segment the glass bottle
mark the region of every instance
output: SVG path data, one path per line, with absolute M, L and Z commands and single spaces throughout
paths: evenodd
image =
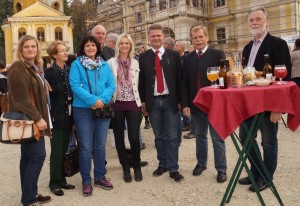
M 263 72 L 263 76 L 264 78 L 270 80 L 271 82 L 272 78 L 272 68 L 269 62 L 269 54 L 265 54 L 264 56 L 265 64 L 264 62 Z
M 228 88 L 227 79 L 227 73 L 224 63 L 225 65 L 224 59 L 220 59 L 220 64 L 219 79 L 219 87 L 222 89 L 226 89 Z
M 242 66 L 241 62 L 234 62 L 234 66 L 232 70 L 232 87 L 237 88 L 245 86 L 245 82 Z
M 225 62 L 225 66 L 227 74 L 227 79 L 226 80 L 228 88 L 229 87 L 231 87 L 232 80 L 231 77 L 231 71 L 230 64 L 228 59 L 226 59 Z

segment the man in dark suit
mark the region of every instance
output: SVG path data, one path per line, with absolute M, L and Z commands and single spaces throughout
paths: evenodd
M 91 35 L 95 37 L 99 42 L 101 46 L 101 57 L 106 61 L 107 61 L 111 58 L 115 56 L 115 52 L 114 49 L 110 48 L 106 46 L 105 47 L 106 37 L 107 31 L 106 30 L 103 26 L 99 24 L 92 28 Z
M 262 71 L 264 64 L 264 55 L 269 53 L 270 63 L 274 71 L 275 65 L 280 65 L 285 64 L 288 72 L 286 79 L 290 79 L 291 71 L 291 63 L 289 50 L 286 42 L 279 38 L 270 35 L 267 30 L 268 25 L 267 12 L 265 8 L 261 7 L 255 7 L 250 10 L 248 17 L 249 30 L 254 37 L 252 41 L 245 46 L 243 50 L 243 57 L 246 58 L 248 66 L 254 66 L 257 71 Z M 277 131 L 278 133 L 278 122 L 281 118 L 281 113 L 275 112 L 265 112 L 264 120 L 259 128 L 261 132 L 264 162 L 272 179 L 277 166 L 278 152 Z M 263 181 L 263 178 L 253 163 L 259 165 L 258 159 L 253 149 L 250 151 L 250 155 L 254 161 L 250 161 L 251 165 L 251 170 L 260 192 L 269 186 Z M 246 138 L 246 132 L 244 127 L 240 127 L 239 135 L 243 143 Z M 250 179 L 246 177 L 239 180 L 239 183 L 246 185 L 251 184 Z M 253 118 L 250 118 L 244 121 L 249 128 Z M 250 186 L 248 190 L 255 191 L 253 186 Z M 259 171 L 263 171 L 261 167 L 259 167 Z M 257 144 L 256 139 L 254 144 Z
M 202 26 L 195 26 L 191 31 L 191 36 L 192 42 L 196 50 L 193 51 L 186 56 L 183 66 L 183 72 L 182 91 L 181 93 L 183 113 L 186 117 L 191 115 L 195 124 L 196 150 L 197 164 L 193 171 L 193 175 L 196 176 L 201 175 L 202 172 L 207 169 L 207 159 L 208 153 L 207 138 L 208 128 L 209 128 L 214 150 L 215 167 L 218 173 L 217 178 L 217 182 L 225 182 L 227 178 L 226 171 L 227 171 L 226 152 L 225 143 L 216 132 L 208 120 L 207 115 L 193 105 L 192 103 L 199 89 L 211 85 L 210 81 L 207 78 L 207 67 L 220 66 L 220 60 L 225 58 L 224 52 L 220 50 L 214 49 L 208 47 L 208 32 L 206 27 Z
M 149 39 L 152 49 L 149 50 L 141 54 L 139 58 L 140 71 L 139 80 L 139 91 L 142 104 L 143 113 L 149 113 L 151 123 L 155 136 L 155 145 L 157 152 L 157 158 L 159 162 L 159 166 L 153 173 L 154 176 L 159 176 L 168 171 L 169 171 L 170 177 L 179 182 L 183 177 L 178 171 L 179 167 L 178 162 L 179 145 L 180 141 L 177 136 L 177 116 L 178 106 L 180 102 L 180 76 L 182 67 L 180 57 L 176 51 L 163 48 L 163 42 L 164 36 L 161 25 L 154 24 L 149 27 L 148 32 Z

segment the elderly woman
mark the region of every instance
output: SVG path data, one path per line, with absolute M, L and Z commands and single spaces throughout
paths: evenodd
M 108 190 L 113 188 L 113 186 L 105 177 L 105 148 L 108 129 L 110 122 L 110 118 L 94 118 L 93 114 L 93 110 L 100 109 L 111 100 L 116 87 L 114 82 L 114 78 L 108 64 L 100 58 L 100 46 L 96 38 L 92 36 L 87 36 L 82 41 L 78 53 L 78 57 L 72 64 L 69 79 L 71 88 L 73 92 L 73 114 L 76 128 L 80 144 L 80 152 L 79 156 L 80 160 L 80 173 L 82 178 L 83 190 L 83 195 L 88 196 L 92 194 L 93 188 L 91 185 L 91 178 L 90 174 L 91 168 L 91 161 L 94 160 L 94 185 Z
M 48 68 L 45 72 L 45 78 L 49 83 L 52 89 L 50 93 L 51 111 L 51 118 L 53 126 L 52 133 L 51 145 L 50 168 L 50 179 L 49 186 L 54 195 L 61 196 L 65 193 L 60 189 L 73 189 L 76 187 L 73 185 L 67 184 L 63 169 L 64 161 L 64 156 L 67 151 L 72 127 L 71 107 L 72 95 L 69 83 L 69 68 L 67 68 L 65 63 L 68 59 L 67 48 L 65 43 L 61 41 L 54 41 L 48 46 L 47 52 L 52 61 L 54 62 L 52 66 Z
M 9 109 L 10 112 L 21 112 L 25 114 L 36 123 L 40 131 L 41 137 L 39 141 L 31 143 L 21 143 L 20 175 L 22 195 L 21 201 L 23 205 L 39 205 L 39 203 L 44 203 L 50 201 L 52 197 L 38 195 L 38 187 L 37 185 L 39 176 L 46 156 L 44 136 L 50 136 L 49 119 L 49 114 L 47 104 L 42 66 L 43 62 L 41 58 L 41 53 L 37 39 L 35 37 L 28 35 L 24 35 L 20 40 L 17 47 L 15 60 L 9 71 L 8 80 L 9 93 L 8 91 Z M 31 97 L 33 97 L 34 103 L 33 105 Z
M 125 182 L 131 182 L 132 180 L 130 169 L 129 161 L 126 153 L 124 139 L 124 123 L 126 118 L 128 129 L 128 135 L 132 153 L 133 159 L 134 177 L 136 181 L 141 181 L 143 180 L 140 163 L 140 153 L 139 132 L 142 116 L 141 103 L 138 90 L 139 68 L 138 61 L 132 57 L 134 57 L 134 44 L 129 34 L 121 34 L 116 43 L 116 56 L 108 61 L 112 69 L 117 87 L 114 97 L 115 101 L 115 116 L 112 120 L 116 146 L 117 151 L 120 163 L 123 168 L 123 178 Z

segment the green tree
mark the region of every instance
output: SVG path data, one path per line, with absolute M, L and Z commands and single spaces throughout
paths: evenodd
M 13 15 L 13 0 L 0 0 L 0 17 L 1 23 L 9 16 Z M 0 61 L 4 61 L 5 63 L 5 52 L 4 54 L 5 48 L 4 34 L 1 28 L 0 33 Z

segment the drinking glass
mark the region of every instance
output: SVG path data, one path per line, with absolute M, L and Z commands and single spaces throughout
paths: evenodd
M 218 88 L 218 85 L 216 85 L 216 81 L 219 77 L 219 67 L 208 67 L 207 70 L 207 75 L 208 81 L 209 79 L 212 83 L 213 84 L 209 87 L 214 88 Z
M 285 65 L 275 65 L 274 73 L 276 77 L 280 79 L 280 81 L 276 83 L 279 84 L 287 84 L 281 80 L 283 79 L 281 78 L 285 78 L 287 75 L 287 70 Z

